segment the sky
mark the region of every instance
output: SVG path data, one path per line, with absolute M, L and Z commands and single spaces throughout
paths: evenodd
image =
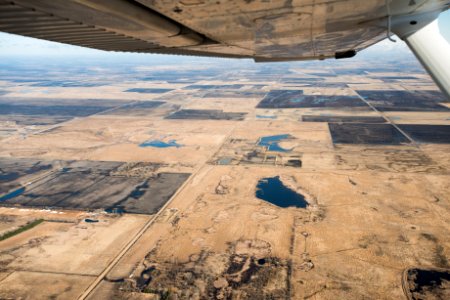
M 192 61 L 193 57 L 184 57 L 164 55 L 148 54 L 128 53 L 108 52 L 47 41 L 0 32 L 0 59 L 19 58 L 28 58 L 45 57 L 50 60 L 53 59 L 75 57 L 80 58 L 106 60 L 132 60 L 136 62 L 142 61 L 147 63 L 152 62 L 157 62 L 162 63 L 165 61 L 174 60 L 181 61 L 186 59 Z M 392 59 L 398 57 L 411 56 L 409 49 L 403 41 L 396 37 L 397 43 L 385 40 L 362 51 L 357 55 L 358 59 L 376 59 L 382 56 L 388 57 Z M 450 11 L 441 14 L 438 24 L 441 33 L 447 40 L 450 44 Z

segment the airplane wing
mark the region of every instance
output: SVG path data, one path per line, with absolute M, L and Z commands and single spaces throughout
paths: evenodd
M 242 58 L 252 58 L 258 61 L 274 61 L 337 58 L 351 57 L 359 51 L 388 37 L 392 31 L 405 38 L 436 19 L 441 12 L 449 8 L 450 4 L 448 0 L 243 0 L 15 0 L 0 0 L 0 31 L 102 50 Z
M 277 0 L 268 1 L 236 0 L 219 1 L 197 0 L 45 0 L 0 0 L 0 31 L 103 50 L 181 54 L 208 56 L 241 57 L 255 58 L 259 60 L 288 60 L 319 59 L 333 57 L 337 54 L 357 51 L 386 38 L 387 2 L 378 0 L 299 0 L 295 1 Z M 445 8 L 448 1 L 403 0 L 394 2 L 416 3 L 413 5 L 407 5 L 402 14 L 408 14 Z

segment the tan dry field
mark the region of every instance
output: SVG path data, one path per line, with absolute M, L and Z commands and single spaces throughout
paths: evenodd
M 249 260 L 265 258 L 279 261 L 281 266 L 269 266 L 276 275 L 271 279 L 281 295 L 288 289 L 294 300 L 321 293 L 316 298 L 325 299 L 336 297 L 392 299 L 402 297 L 400 282 L 402 269 L 412 265 L 430 266 L 441 263 L 440 259 L 448 255 L 448 196 L 442 194 L 439 202 L 431 195 L 428 187 L 418 184 L 424 181 L 431 182 L 438 189 L 446 188 L 440 177 L 416 175 L 405 180 L 405 176 L 370 172 L 326 172 L 288 171 L 274 168 L 218 167 L 206 167 L 197 174 L 205 180 L 193 181 L 170 205 L 177 213 L 176 223 L 173 218 L 159 220 L 149 231 L 148 236 L 158 235 L 158 239 L 152 243 L 144 237 L 129 252 L 142 248 L 152 249 L 142 264 L 147 267 L 154 266 L 167 272 L 175 268 L 180 273 L 194 273 L 195 277 L 204 277 L 186 290 L 187 283 L 183 285 L 182 279 L 153 278 L 155 287 L 159 284 L 175 290 L 185 288 L 183 292 L 186 297 L 205 294 L 211 283 L 223 278 L 230 280 L 239 272 L 245 272 L 245 268 L 230 274 L 228 269 L 231 256 L 239 255 Z M 314 204 L 307 209 L 281 209 L 254 199 L 254 188 L 259 178 L 280 175 L 289 186 L 308 195 Z M 267 285 L 247 287 L 242 283 L 243 297 L 262 296 L 262 291 Z M 216 195 L 216 187 L 220 183 L 229 187 L 227 195 Z M 119 270 L 133 259 L 130 254 L 115 268 Z M 136 269 L 134 276 L 138 277 L 142 267 Z M 218 293 L 231 293 L 224 287 Z
M 386 116 L 391 119 L 397 124 L 427 124 L 432 125 L 436 124 L 443 125 L 450 125 L 450 120 L 447 112 L 389 112 L 385 112 Z
M 69 123 L 41 135 L 32 135 L 24 139 L 20 137 L 8 138 L 8 144 L 3 145 L 0 151 L 0 155 L 4 157 L 32 157 L 46 159 L 87 160 L 139 162 L 144 161 L 168 164 L 168 170 L 179 171 L 191 170 L 205 162 L 219 147 L 223 140 L 234 126 L 234 122 L 226 121 L 206 121 L 149 119 L 139 118 L 107 116 L 95 116 L 87 118 L 74 120 Z M 174 139 L 184 146 L 182 150 L 177 148 L 161 149 L 148 147 L 143 148 L 138 145 L 151 139 Z
M 0 284 L 0 298 L 5 299 L 44 299 L 49 298 L 70 299 L 77 298 L 101 272 L 109 262 L 142 226 L 149 216 L 139 215 L 125 215 L 121 216 L 104 214 L 67 211 L 51 211 L 31 209 L 1 208 L 1 216 L 8 216 L 14 222 L 8 221 L 9 229 L 17 228 L 24 222 L 41 218 L 45 221 L 32 229 L 0 242 L 0 263 L 4 276 Z M 86 223 L 85 218 L 96 218 L 99 223 Z
M 34 127 L 25 126 L 3 138 L 0 157 L 69 160 L 90 160 L 162 163 L 161 171 L 194 173 L 157 215 L 144 215 L 10 208 L 0 208 L 0 232 L 7 232 L 40 217 L 44 222 L 30 230 L 0 242 L 0 298 L 47 299 L 74 299 L 86 296 L 90 299 L 206 299 L 399 299 L 405 297 L 402 288 L 402 271 L 411 266 L 450 268 L 450 148 L 450 144 L 364 145 L 335 145 L 326 122 L 300 122 L 301 115 L 381 116 L 377 111 L 347 111 L 325 108 L 255 109 L 258 98 L 200 98 L 181 88 L 186 85 L 156 84 L 151 87 L 180 89 L 164 94 L 121 93 L 124 89 L 144 86 L 130 83 L 111 87 L 74 89 L 50 88 L 54 94 L 36 88 L 33 96 L 46 97 L 62 96 L 97 97 L 100 90 L 107 99 L 162 100 L 167 102 L 147 116 L 118 116 L 99 114 L 71 120 L 57 125 Z M 306 197 L 308 208 L 282 208 L 257 198 L 255 194 L 259 179 L 279 176 L 284 185 Z M 177 106 L 187 109 L 221 109 L 227 112 L 247 112 L 245 121 L 207 120 L 169 120 L 163 118 Z M 355 95 L 354 89 L 402 89 L 413 84 L 403 82 L 389 85 L 371 77 L 361 84 L 361 77 L 341 76 L 339 80 L 348 79 L 350 88 L 305 88 L 305 94 Z M 400 124 L 449 124 L 450 112 L 387 112 L 382 114 L 392 122 Z M 293 150 L 286 153 L 274 153 L 256 145 L 261 137 L 289 133 L 293 138 L 280 142 L 280 147 Z M 138 147 L 142 142 L 155 139 L 175 140 L 184 147 L 163 148 Z M 264 158 L 250 163 L 244 157 L 256 148 Z M 282 165 L 292 157 L 301 159 L 301 168 Z M 233 159 L 231 165 L 218 165 L 217 160 L 224 157 Z M 273 89 L 284 88 L 280 82 L 265 82 Z M 259 119 L 256 115 L 274 115 L 277 119 Z M 99 223 L 86 223 L 85 218 L 97 218 Z M 222 84 L 222 82 L 205 81 L 197 84 Z
M 228 139 L 247 139 L 256 143 L 258 136 L 280 134 L 288 132 L 298 138 L 292 146 L 302 154 L 303 169 L 284 168 L 277 166 L 224 166 L 206 165 L 191 180 L 171 203 L 169 208 L 136 244 L 108 276 L 114 278 L 141 260 L 141 264 L 131 274 L 138 282 L 145 270 L 155 268 L 160 271 L 152 273 L 149 292 L 163 288 L 186 298 L 225 297 L 256 299 L 268 294 L 278 297 L 329 299 L 343 298 L 394 299 L 404 297 L 401 285 L 401 275 L 404 269 L 411 266 L 433 266 L 448 267 L 449 245 L 449 200 L 448 146 L 427 146 L 427 152 L 442 153 L 431 160 L 416 146 L 333 146 L 324 123 L 304 123 L 292 124 L 273 121 L 248 121 L 237 126 Z M 307 209 L 280 208 L 255 198 L 256 184 L 260 178 L 279 176 L 287 186 L 306 195 L 311 204 Z M 90 298 L 125 297 L 127 288 L 117 294 L 111 292 L 112 287 L 105 282 Z M 225 142 L 217 156 L 238 152 Z M 246 262 L 230 271 L 230 266 L 237 258 Z M 254 262 L 262 258 L 266 260 L 265 266 L 254 269 Z M 249 284 L 243 278 L 250 273 L 257 283 Z M 218 185 L 224 186 L 226 193 L 218 192 Z M 144 248 L 151 249 L 142 261 Z M 130 298 L 141 298 L 138 294 L 132 293 Z

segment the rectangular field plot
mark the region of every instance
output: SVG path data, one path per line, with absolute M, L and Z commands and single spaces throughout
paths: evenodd
M 308 83 L 320 81 L 324 81 L 325 80 L 324 78 L 316 77 L 305 77 L 301 78 L 282 78 L 280 81 L 283 83 Z
M 124 91 L 126 92 L 144 93 L 155 94 L 159 94 L 168 92 L 173 90 L 174 89 L 156 88 L 134 88 L 130 89 Z
M 449 109 L 438 103 L 446 101 L 445 97 L 441 92 L 435 91 L 408 91 L 366 90 L 364 91 L 357 91 L 357 93 L 367 100 L 372 105 L 377 109 L 381 111 L 449 111 Z
M 0 195 L 4 194 L 13 189 L 20 187 L 20 182 L 25 181 L 28 177 L 38 175 L 50 171 L 53 167 L 53 162 L 34 160 L 36 159 L 20 159 L 0 158 Z
M 18 125 L 27 126 L 32 125 L 36 126 L 53 125 L 68 121 L 74 118 L 70 116 L 46 116 L 40 115 L 42 116 L 24 115 L 0 115 L 0 122 L 13 122 Z
M 71 106 L 57 105 L 48 106 L 42 105 L 40 106 L 28 105 L 6 104 L 0 103 L 0 113 L 4 115 L 44 115 L 51 116 L 55 115 L 62 116 L 66 116 L 81 117 L 91 115 L 105 110 L 111 108 L 106 106 L 85 106 L 69 105 Z
M 369 106 L 357 96 L 336 96 L 314 95 L 305 95 L 302 90 L 271 90 L 257 106 L 257 108 L 335 108 L 344 109 L 347 107 L 358 108 L 358 110 L 370 110 Z
M 337 75 L 332 73 L 322 72 L 307 72 L 308 75 L 310 75 L 322 77 L 336 77 Z
M 82 117 L 98 113 L 127 103 L 122 101 L 105 99 L 61 99 L 51 101 L 47 99 L 33 98 L 5 98 L 0 98 L 0 115 L 50 116 L 59 116 Z
M 106 85 L 107 84 L 101 82 L 83 81 L 70 81 L 50 80 L 39 80 L 38 82 L 31 85 L 31 86 L 36 87 L 97 87 Z
M 367 116 L 321 116 L 309 115 L 306 115 L 302 116 L 302 121 L 305 122 L 318 122 L 339 123 L 385 123 L 386 121 L 383 117 Z
M 410 124 L 397 125 L 416 142 L 427 143 L 450 144 L 450 125 L 432 125 Z
M 379 76 L 381 77 L 374 76 L 374 78 L 380 79 L 386 82 L 390 82 L 400 80 L 420 80 L 416 77 L 412 76 Z
M 204 90 L 221 89 L 227 89 L 225 90 L 232 89 L 240 89 L 245 86 L 242 84 L 231 84 L 227 85 L 190 85 L 184 88 L 185 89 L 191 90 L 194 89 Z
M 152 170 L 151 174 L 135 174 L 132 168 L 124 167 L 125 163 L 115 162 L 102 162 L 78 161 L 68 163 L 68 166 L 54 171 L 50 176 L 35 183 L 10 193 L 3 197 L 2 205 L 7 206 L 42 207 L 53 207 L 65 209 L 87 210 L 100 209 L 113 212 L 121 212 L 147 214 L 152 214 L 157 212 L 171 197 L 190 175 L 186 173 L 160 173 L 156 172 L 159 166 L 155 164 L 154 168 L 148 163 L 144 166 L 137 166 L 137 170 L 143 167 Z M 9 180 L 15 180 L 22 175 L 9 172 Z M 11 185 L 4 184 L 4 189 L 10 189 Z M 24 172 L 30 172 L 28 168 Z M 21 167 L 25 168 L 26 164 Z
M 134 103 L 130 104 L 111 110 L 108 111 L 102 114 L 109 115 L 115 115 L 136 116 L 145 116 L 152 112 L 154 109 L 167 102 L 161 101 L 141 101 Z
M 286 85 L 293 86 L 305 87 L 324 88 L 348 88 L 347 84 L 343 82 L 328 82 L 323 78 L 300 78 L 296 79 L 283 79 L 280 81 Z
M 212 92 L 206 92 L 203 96 L 203 98 L 261 98 L 266 94 L 265 92 L 257 91 L 216 91 Z
M 330 123 L 329 126 L 332 138 L 334 144 L 369 144 L 392 145 L 397 145 L 407 143 L 410 141 L 399 131 L 393 126 L 389 124 L 368 124 L 346 123 L 342 124 L 334 123 Z
M 166 117 L 166 119 L 181 119 L 204 120 L 230 120 L 239 121 L 244 120 L 246 113 L 236 112 L 224 112 L 221 110 L 208 110 L 186 109 L 182 109 Z

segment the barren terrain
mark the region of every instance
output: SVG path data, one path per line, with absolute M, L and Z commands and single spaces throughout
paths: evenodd
M 450 270 L 450 110 L 446 101 L 427 75 L 413 67 L 408 73 L 398 68 L 374 68 L 366 70 L 361 66 L 315 68 L 284 64 L 241 72 L 212 65 L 190 71 L 159 67 L 135 69 L 132 77 L 124 81 L 122 72 L 113 73 L 108 81 L 94 72 L 83 73 L 64 81 L 49 73 L 45 82 L 31 74 L 5 70 L 0 72 L 0 144 L 0 234 L 10 233 L 36 220 L 45 220 L 36 226 L 0 241 L 0 298 L 46 299 L 401 299 L 422 291 L 412 283 L 422 270 Z M 257 186 L 277 177 L 284 188 L 303 197 L 307 207 L 275 205 L 285 196 L 275 191 L 276 201 L 260 199 Z M 443 298 L 448 295 L 448 280 L 442 279 Z M 29 82 L 18 84 L 18 78 L 28 78 Z

